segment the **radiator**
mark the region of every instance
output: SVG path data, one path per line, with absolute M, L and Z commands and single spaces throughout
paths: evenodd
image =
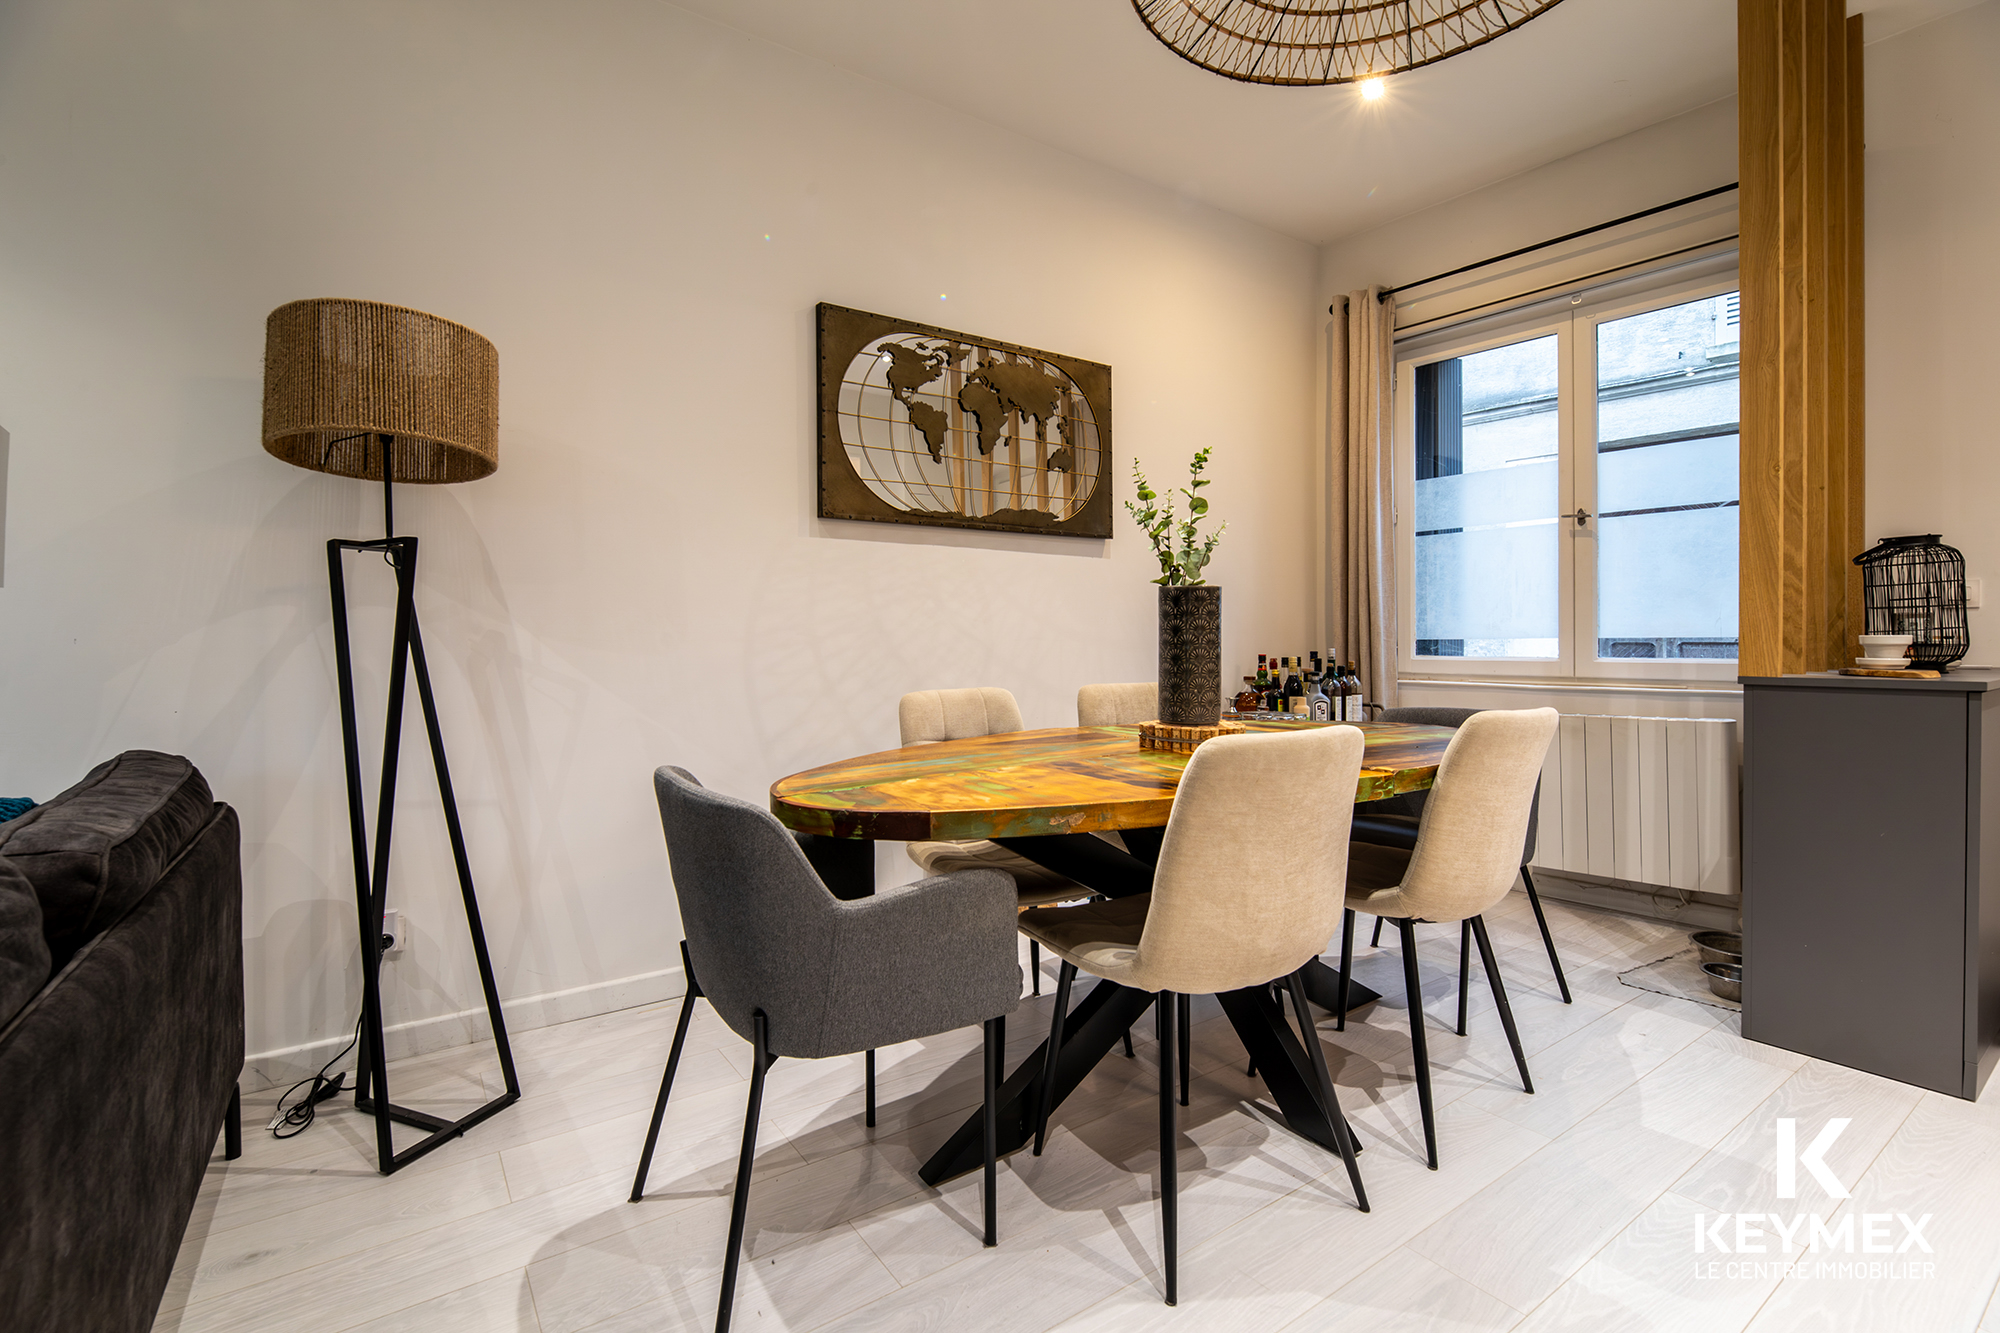
M 1532 864 L 1540 869 L 1726 896 L 1739 894 L 1738 758 L 1735 720 L 1564 715 L 1543 768 L 1537 846 Z

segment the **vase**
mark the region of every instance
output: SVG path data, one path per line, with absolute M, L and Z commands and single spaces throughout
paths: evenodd
M 1220 587 L 1209 585 L 1181 586 L 1160 585 L 1158 590 L 1159 626 L 1158 676 L 1159 720 L 1171 726 L 1216 726 L 1220 719 Z

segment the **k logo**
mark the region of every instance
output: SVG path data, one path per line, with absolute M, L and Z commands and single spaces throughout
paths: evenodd
M 1851 1122 L 1849 1118 L 1835 1118 L 1828 1121 L 1803 1154 L 1797 1150 L 1796 1119 L 1782 1117 L 1776 1121 L 1776 1158 L 1777 1194 L 1779 1198 L 1792 1199 L 1797 1197 L 1797 1172 L 1801 1164 L 1832 1198 L 1843 1199 L 1849 1197 L 1849 1191 L 1825 1164 L 1823 1157 Z

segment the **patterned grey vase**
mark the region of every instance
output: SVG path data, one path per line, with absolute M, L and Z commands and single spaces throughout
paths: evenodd
M 1220 587 L 1211 585 L 1183 586 L 1159 585 L 1159 647 L 1158 660 L 1159 720 L 1172 726 L 1215 726 L 1220 720 Z

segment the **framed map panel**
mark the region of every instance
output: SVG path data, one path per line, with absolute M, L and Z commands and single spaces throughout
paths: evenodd
M 1109 366 L 922 324 L 823 303 L 817 306 L 819 397 L 819 517 L 1098 538 L 1112 536 L 1110 373 Z

